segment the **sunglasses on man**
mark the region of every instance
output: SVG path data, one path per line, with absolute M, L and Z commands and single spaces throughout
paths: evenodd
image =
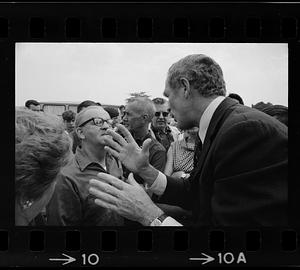
M 93 124 L 98 127 L 102 128 L 105 122 L 106 123 L 110 126 L 112 125 L 112 120 L 110 119 L 106 120 L 101 118 L 90 118 L 90 119 L 84 122 L 80 125 L 78 126 L 81 127 L 87 124 L 88 122 L 93 121 Z
M 155 116 L 158 117 L 159 117 L 162 113 L 163 117 L 167 117 L 169 114 L 169 112 L 155 112 Z

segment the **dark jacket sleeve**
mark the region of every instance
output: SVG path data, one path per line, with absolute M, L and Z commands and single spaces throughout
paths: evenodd
M 165 191 L 158 201 L 159 203 L 163 203 L 173 205 L 179 206 L 185 209 L 191 209 L 192 205 L 191 181 L 193 176 L 193 174 L 192 173 L 191 176 L 187 179 L 181 179 L 175 178 L 168 176 L 166 176 L 167 180 L 167 185 Z
M 57 181 L 54 193 L 47 207 L 47 225 L 52 226 L 78 226 L 82 216 L 81 205 L 79 193 L 77 188 L 75 184 L 71 180 L 64 176 L 65 175 L 60 174 Z

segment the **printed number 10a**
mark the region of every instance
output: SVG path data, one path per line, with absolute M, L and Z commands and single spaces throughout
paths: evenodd
M 226 264 L 231 264 L 235 262 L 238 264 L 241 263 L 246 263 L 246 259 L 244 253 L 242 252 L 241 251 L 236 259 L 233 254 L 229 252 L 223 255 L 222 253 L 218 253 L 219 260 L 219 264 L 225 263 Z
M 83 265 L 95 265 L 99 263 L 99 256 L 97 254 L 93 254 L 85 255 L 87 254 L 82 254 L 83 261 Z

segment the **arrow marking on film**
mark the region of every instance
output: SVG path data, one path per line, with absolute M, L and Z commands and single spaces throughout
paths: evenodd
M 63 257 L 64 256 L 68 258 L 51 258 L 48 260 L 53 261 L 65 261 L 62 265 L 68 264 L 72 262 L 76 261 L 76 259 L 66 254 L 62 253 Z
M 200 253 L 204 256 L 206 257 L 204 258 L 189 258 L 189 260 L 198 260 L 202 261 L 202 260 L 205 262 L 202 262 L 202 266 L 203 265 L 207 263 L 211 262 L 215 260 L 216 259 L 204 253 Z

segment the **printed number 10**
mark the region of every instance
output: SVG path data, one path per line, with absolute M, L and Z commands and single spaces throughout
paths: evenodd
M 83 265 L 86 265 L 88 263 L 90 265 L 94 265 L 98 264 L 99 260 L 99 256 L 96 254 L 89 254 L 91 255 L 82 254 L 83 261 Z

